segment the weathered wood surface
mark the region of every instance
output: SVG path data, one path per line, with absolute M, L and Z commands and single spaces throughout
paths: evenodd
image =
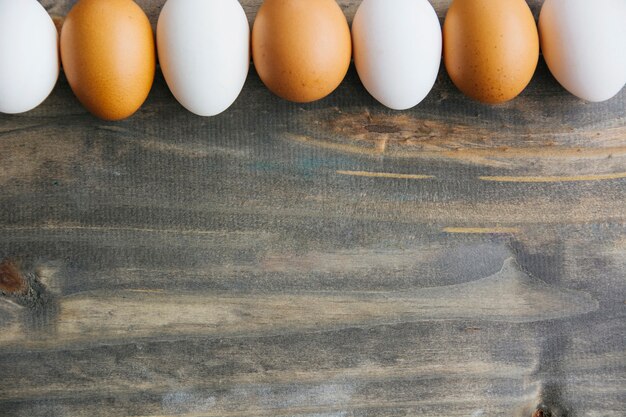
M 22 116 L 0 116 L 0 346 L 0 415 L 21 417 L 118 416 L 531 416 L 542 403 L 553 417 L 624 417 L 626 403 L 626 92 L 604 104 L 585 104 L 561 90 L 542 64 L 530 87 L 519 99 L 498 107 L 483 106 L 463 98 L 443 72 L 428 100 L 409 112 L 386 111 L 365 93 L 353 69 L 339 90 L 326 100 L 308 105 L 289 104 L 269 94 L 252 71 L 241 97 L 229 111 L 215 118 L 194 117 L 175 102 L 159 74 L 147 104 L 130 120 L 110 124 L 94 119 L 76 102 L 64 78 L 44 106 Z M 42 1 L 51 13 L 64 15 L 72 1 Z M 154 23 L 163 1 L 140 1 Z M 243 1 L 251 19 L 261 1 Z M 341 1 L 350 19 L 358 1 Z M 435 1 L 441 17 L 449 1 Z

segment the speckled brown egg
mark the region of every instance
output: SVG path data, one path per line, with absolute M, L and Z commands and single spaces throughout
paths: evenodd
M 447 71 L 453 82 L 465 95 L 482 102 L 495 104 L 508 101 L 519 95 L 529 83 L 536 69 L 539 56 L 539 39 L 535 20 L 525 0 L 454 0 L 447 13 L 443 29 L 444 51 L 444 60 Z
M 60 44 L 63 67 L 70 86 L 81 103 L 94 115 L 105 120 L 120 120 L 128 117 L 137 111 L 147 98 L 154 79 L 156 62 L 153 32 L 148 18 L 139 6 L 131 0 L 79 0 L 67 16 L 62 29 Z
M 350 65 L 351 53 L 351 37 L 346 18 L 335 0 L 266 0 L 259 9 L 253 26 L 252 37 L 252 51 L 255 68 L 265 85 L 275 94 L 285 99 L 296 102 L 311 102 L 327 96 L 337 88 L 344 78 Z

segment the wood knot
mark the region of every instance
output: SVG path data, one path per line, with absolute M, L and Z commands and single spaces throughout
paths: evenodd
M 1 291 L 7 294 L 26 294 L 28 286 L 26 280 L 22 274 L 16 262 L 12 260 L 6 259 L 0 263 L 0 291 Z
M 551 413 L 547 410 L 544 408 L 537 408 L 532 415 L 532 417 L 551 417 Z

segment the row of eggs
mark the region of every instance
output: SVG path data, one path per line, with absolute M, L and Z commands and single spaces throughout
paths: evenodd
M 414 107 L 427 96 L 436 81 L 442 57 L 451 80 L 467 96 L 486 103 L 500 103 L 513 99 L 529 84 L 538 63 L 540 45 L 549 68 L 558 81 L 573 94 L 588 101 L 605 101 L 618 93 L 626 83 L 626 0 L 545 0 L 540 16 L 539 29 L 525 0 L 454 0 L 446 15 L 443 32 L 434 9 L 427 0 L 362 0 L 350 29 L 345 16 L 335 0 L 265 0 L 257 14 L 251 34 L 244 10 L 237 0 L 168 0 L 162 9 L 157 25 L 156 42 L 147 16 L 133 0 L 79 0 L 68 14 L 58 39 L 56 27 L 43 7 L 35 0 L 0 0 L 0 113 L 20 113 L 36 107 L 51 93 L 59 74 L 59 53 L 68 82 L 80 102 L 93 114 L 105 120 L 120 120 L 133 114 L 146 100 L 154 79 L 157 54 L 167 84 L 178 101 L 191 112 L 204 116 L 218 115 L 232 105 L 244 86 L 250 63 L 250 51 L 260 79 L 276 95 L 295 102 L 311 102 L 327 96 L 338 87 L 347 73 L 352 57 L 363 84 L 373 97 L 389 108 L 400 110 Z

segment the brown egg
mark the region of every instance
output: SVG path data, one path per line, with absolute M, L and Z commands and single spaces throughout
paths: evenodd
M 265 0 L 258 12 L 253 26 L 252 37 L 252 49 L 254 65 L 261 79 L 271 91 L 282 98 L 296 102 L 310 102 L 323 98 L 335 90 L 343 80 L 350 65 L 351 53 L 351 37 L 346 18 L 335 0 Z
M 536 69 L 539 56 L 539 39 L 535 20 L 525 0 L 454 0 L 447 13 L 443 29 L 444 49 L 444 60 L 447 71 L 455 85 L 467 96 L 485 103 L 499 103 L 508 101 L 520 94 L 529 83 Z
M 71 88 L 81 103 L 94 115 L 106 120 L 119 120 L 129 117 L 139 109 L 146 99 L 153 83 L 156 63 L 153 32 L 148 18 L 139 6 L 131 0 L 80 0 L 72 9 L 65 20 L 61 34 L 60 45 L 63 68 Z

